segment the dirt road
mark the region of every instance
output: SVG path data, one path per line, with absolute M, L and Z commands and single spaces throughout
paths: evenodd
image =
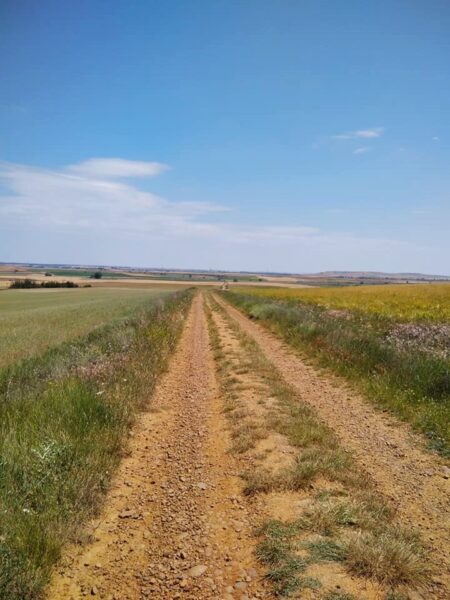
M 81 554 L 73 547 L 49 590 L 48 597 L 55 599 L 74 599 L 92 595 L 102 598 L 122 600 L 144 598 L 177 599 L 268 597 L 255 561 L 247 506 L 242 500 L 236 462 L 227 454 L 228 438 L 216 381 L 203 310 L 203 299 L 200 294 L 195 300 L 179 346 L 169 371 L 159 385 L 152 406 L 152 412 L 144 414 L 132 437 L 128 458 L 123 460 L 100 520 L 92 525 L 93 543 L 86 546 Z
M 435 579 L 450 591 L 450 487 L 449 470 L 440 459 L 423 449 L 423 440 L 412 433 L 410 428 L 389 415 L 376 410 L 368 402 L 351 390 L 347 389 L 341 380 L 332 377 L 329 373 L 323 374 L 307 364 L 281 340 L 245 316 L 239 311 L 216 296 L 218 301 L 245 332 L 249 334 L 263 350 L 266 356 L 289 383 L 297 389 L 303 400 L 311 404 L 325 423 L 333 429 L 342 443 L 343 447 L 351 450 L 362 469 L 369 474 L 377 489 L 394 504 L 404 522 L 421 529 L 421 534 L 428 543 L 439 566 L 440 575 Z
M 249 414 L 257 429 L 269 413 L 259 398 L 267 392 L 264 379 L 249 370 L 245 349 L 236 333 L 215 310 L 211 316 L 217 332 L 222 363 L 215 363 L 205 315 L 205 300 L 203 292 L 196 296 L 178 348 L 169 370 L 159 383 L 150 411 L 142 415 L 131 436 L 128 451 L 115 477 L 100 518 L 89 526 L 90 540 L 82 547 L 70 547 L 48 590 L 48 600 L 77 599 L 89 596 L 112 600 L 162 599 L 199 599 L 245 600 L 276 597 L 255 556 L 255 527 L 269 517 L 279 518 L 308 501 L 308 491 L 296 494 L 244 496 L 242 470 L 254 468 L 263 456 L 282 464 L 292 461 L 292 449 L 281 435 L 266 431 L 256 446 L 236 448 L 239 416 L 234 424 L 228 417 L 221 376 L 222 365 L 227 365 L 235 382 L 232 400 L 240 403 L 241 425 Z M 446 583 L 445 532 L 446 503 L 444 478 L 439 461 L 416 447 L 406 428 L 379 414 L 361 399 L 345 390 L 335 381 L 326 379 L 305 364 L 281 342 L 229 306 L 223 305 L 234 321 L 253 338 L 279 371 L 336 431 L 345 446 L 355 451 L 358 461 L 384 495 L 396 503 L 405 522 L 421 525 L 441 567 L 428 596 L 416 595 L 415 598 L 442 598 Z M 340 566 L 316 566 L 314 575 L 326 583 L 324 590 L 309 589 L 301 598 L 325 598 L 328 589 L 346 587 L 359 599 L 384 600 L 386 590 L 375 583 L 350 576 Z

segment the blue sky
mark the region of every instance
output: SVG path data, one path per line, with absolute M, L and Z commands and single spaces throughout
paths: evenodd
M 152 1 L 88 0 L 2 1 L 0 14 L 0 260 L 303 272 L 333 269 L 416 271 L 449 274 L 450 241 L 450 5 L 447 1 L 351 0 L 215 0 Z

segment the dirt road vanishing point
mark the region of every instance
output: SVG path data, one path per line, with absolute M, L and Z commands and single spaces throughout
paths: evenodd
M 257 398 L 265 392 L 264 381 L 241 366 L 246 363 L 245 349 L 239 342 L 239 336 L 204 294 L 200 292 L 195 298 L 178 347 L 169 369 L 158 385 L 150 410 L 142 415 L 131 436 L 128 451 L 117 472 L 100 518 L 88 526 L 89 542 L 82 547 L 69 548 L 47 592 L 48 600 L 74 600 L 91 596 L 111 600 L 135 600 L 143 598 L 201 600 L 205 599 L 242 600 L 274 598 L 274 591 L 255 555 L 256 543 L 255 528 L 269 518 L 289 517 L 306 503 L 311 491 L 300 494 L 244 495 L 243 471 L 253 467 L 263 455 L 282 462 L 290 460 L 292 450 L 281 435 L 268 433 L 251 453 L 233 452 L 233 426 L 227 416 L 220 380 L 220 364 L 215 363 L 205 312 L 206 308 L 218 335 L 223 359 L 235 373 L 239 398 L 244 412 L 255 420 L 263 418 L 264 407 Z M 436 563 L 436 574 L 428 588 L 405 597 L 418 599 L 445 598 L 448 590 L 448 480 L 442 476 L 442 463 L 417 445 L 405 426 L 378 412 L 335 380 L 315 371 L 279 340 L 219 299 L 228 319 L 254 340 L 281 375 L 315 408 L 322 419 L 333 429 L 343 445 L 354 453 L 358 464 L 385 498 L 396 506 L 404 523 L 420 526 Z M 386 589 L 379 584 L 349 575 L 340 565 L 318 566 L 312 574 L 323 583 L 323 587 L 301 590 L 301 598 L 327 598 L 327 594 L 349 592 L 359 600 L 386 600 Z M 345 404 L 345 419 L 338 414 Z

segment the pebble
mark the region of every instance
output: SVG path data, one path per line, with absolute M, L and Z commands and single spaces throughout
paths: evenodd
M 243 581 L 238 581 L 234 586 L 236 590 L 245 590 L 247 587 L 247 583 Z
M 207 570 L 207 566 L 205 565 L 197 565 L 188 570 L 188 575 L 195 578 L 200 576 Z

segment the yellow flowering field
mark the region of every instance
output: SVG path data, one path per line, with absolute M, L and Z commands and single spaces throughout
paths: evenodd
M 346 287 L 314 288 L 269 288 L 257 287 L 233 288 L 233 291 L 276 299 L 286 299 L 314 303 L 332 309 L 358 310 L 406 321 L 426 320 L 431 321 L 450 321 L 450 283 L 433 283 L 431 284 L 406 284 L 366 285 Z

